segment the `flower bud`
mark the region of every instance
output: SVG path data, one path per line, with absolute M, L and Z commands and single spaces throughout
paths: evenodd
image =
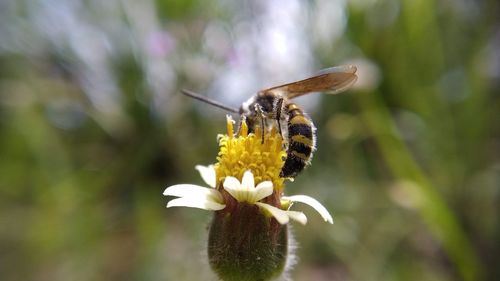
M 265 216 L 256 205 L 241 203 L 235 206 L 231 212 L 223 210 L 215 213 L 209 229 L 208 254 L 210 264 L 214 272 L 224 281 L 264 281 L 279 277 L 285 268 L 288 252 L 288 237 L 287 224 L 280 224 L 274 218 Z

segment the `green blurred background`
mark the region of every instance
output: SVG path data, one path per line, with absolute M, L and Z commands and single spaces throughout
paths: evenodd
M 320 199 L 334 215 L 335 225 L 325 225 L 315 213 L 303 208 L 310 220 L 307 226 L 294 225 L 300 261 L 290 275 L 296 280 L 498 280 L 500 273 L 500 7 L 498 0 L 433 0 L 253 1 L 130 0 L 90 1 L 1 1 L 0 9 L 0 280 L 216 280 L 205 259 L 206 229 L 211 213 L 200 210 L 180 208 L 165 209 L 164 187 L 178 183 L 203 184 L 193 166 L 214 163 L 217 150 L 216 135 L 225 131 L 225 112 L 179 95 L 179 88 L 191 89 L 235 107 L 261 88 L 305 78 L 321 68 L 344 64 L 358 65 L 359 80 L 353 90 L 339 96 L 313 95 L 297 100 L 312 117 L 318 128 L 318 149 L 312 165 L 287 187 L 286 194 L 306 194 Z

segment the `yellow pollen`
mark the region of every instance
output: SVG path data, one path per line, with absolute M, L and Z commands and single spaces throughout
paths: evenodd
M 274 188 L 277 192 L 282 192 L 284 179 L 279 176 L 286 157 L 286 152 L 284 149 L 284 142 L 281 136 L 274 127 L 270 132 L 264 132 L 264 142 L 262 142 L 262 128 L 256 127 L 253 133 L 248 133 L 248 126 L 244 118 L 239 125 L 239 130 L 235 136 L 234 131 L 234 121 L 228 115 L 227 122 L 227 135 L 219 135 L 218 139 L 220 149 L 217 158 L 218 162 L 214 166 L 216 171 L 218 187 L 228 175 L 241 180 L 245 171 L 249 170 L 253 173 L 256 185 L 261 182 L 266 181 L 272 181 Z

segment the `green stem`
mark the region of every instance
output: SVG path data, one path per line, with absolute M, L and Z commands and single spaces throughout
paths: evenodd
M 413 158 L 405 144 L 399 136 L 397 129 L 384 103 L 378 97 L 377 93 L 363 94 L 360 99 L 364 114 L 364 120 L 372 132 L 386 162 L 394 175 L 400 179 L 410 181 L 416 184 L 408 185 L 410 194 L 417 196 L 418 200 L 417 209 L 423 219 L 436 239 L 442 243 L 444 249 L 456 266 L 459 273 L 464 280 L 481 280 L 484 272 L 477 256 L 470 242 L 452 211 L 438 191 L 426 177 Z

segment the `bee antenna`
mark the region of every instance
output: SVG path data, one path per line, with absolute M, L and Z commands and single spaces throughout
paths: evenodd
M 225 105 L 221 103 L 216 101 L 200 95 L 191 91 L 185 89 L 181 89 L 181 91 L 183 94 L 187 96 L 198 100 L 214 106 L 234 113 L 239 113 L 239 110 Z

